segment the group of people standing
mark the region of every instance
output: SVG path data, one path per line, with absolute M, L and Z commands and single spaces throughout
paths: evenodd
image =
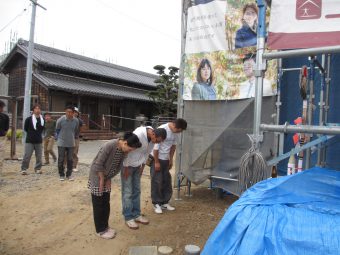
M 9 119 L 8 115 L 4 113 L 4 109 L 6 105 L 4 101 L 0 100 L 0 176 L 2 172 L 4 158 L 5 152 L 6 135 L 9 128 Z
M 172 189 L 170 169 L 172 168 L 178 134 L 187 129 L 187 122 L 183 119 L 178 118 L 155 129 L 148 126 L 140 126 L 131 133 L 126 133 L 121 139 L 114 139 L 104 144 L 99 151 L 92 163 L 90 169 L 88 187 L 91 191 L 94 221 L 97 235 L 105 239 L 115 238 L 116 232 L 109 227 L 111 179 L 120 172 L 121 177 L 122 207 L 122 213 L 124 217 L 126 225 L 131 229 L 137 230 L 139 227 L 138 223 L 146 225 L 149 224 L 149 220 L 142 215 L 140 206 L 141 184 L 141 178 L 145 165 L 149 160 L 151 168 L 151 196 L 155 213 L 161 214 L 163 210 L 175 210 L 175 208 L 169 204 L 172 194 Z
M 187 123 L 184 119 L 178 118 L 155 129 L 149 126 L 142 126 L 137 128 L 132 132 L 125 133 L 123 137 L 106 142 L 100 149 L 91 164 L 88 183 L 92 199 L 94 222 L 97 235 L 105 239 L 115 238 L 116 232 L 109 227 L 111 179 L 119 173 L 121 177 L 122 212 L 127 227 L 135 230 L 139 228 L 139 224 L 149 224 L 149 220 L 141 213 L 140 199 L 141 193 L 141 177 L 147 162 L 150 167 L 151 185 L 151 198 L 155 213 L 162 214 L 164 210 L 172 211 L 176 209 L 169 204 L 172 194 L 172 187 L 170 170 L 173 164 L 178 134 L 187 129 Z M 73 180 L 72 172 L 77 170 L 80 127 L 84 124 L 79 117 L 78 109 L 71 106 L 65 107 L 65 114 L 56 121 L 53 120 L 50 113 L 45 113 L 43 118 L 39 104 L 32 107 L 32 115 L 25 119 L 24 130 L 26 134 L 23 159 L 21 167 L 21 174 L 26 176 L 33 152 L 35 152 L 36 162 L 34 167 L 35 173 L 42 174 L 41 166 L 50 164 L 50 155 L 54 162 L 58 162 L 58 169 L 60 180 Z M 4 102 L 0 100 L 0 143 L 1 157 L 3 154 L 5 137 L 9 126 L 9 117 L 3 113 Z M 57 141 L 58 151 L 58 156 L 54 153 L 53 148 L 55 141 Z M 44 146 L 45 163 L 42 163 L 42 152 Z M 1 168 L 3 158 L 0 160 Z
M 65 115 L 61 116 L 57 121 L 53 120 L 50 113 L 46 112 L 42 117 L 40 105 L 34 105 L 32 109 L 32 115 L 25 119 L 24 125 L 25 137 L 24 155 L 21 167 L 21 175 L 27 175 L 27 172 L 33 152 L 35 152 L 36 162 L 34 167 L 35 173 L 42 174 L 41 166 L 50 164 L 50 154 L 54 162 L 58 161 L 58 169 L 61 182 L 65 180 L 65 165 L 67 166 L 66 177 L 68 180 L 73 181 L 72 171 L 77 172 L 78 155 L 77 155 L 79 148 L 79 134 L 83 123 L 79 116 L 78 108 L 71 106 L 65 107 Z M 55 141 L 57 141 L 58 151 L 58 158 L 54 152 L 53 148 Z M 45 160 L 44 165 L 42 162 L 42 152 L 43 148 Z

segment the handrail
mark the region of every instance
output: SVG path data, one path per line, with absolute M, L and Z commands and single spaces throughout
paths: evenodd
M 130 118 L 118 116 L 110 115 L 105 115 L 105 114 L 102 116 L 107 117 L 105 116 L 110 117 L 111 117 L 123 119 L 131 120 L 138 121 L 137 119 Z
M 89 123 L 93 123 L 94 124 L 98 127 L 99 127 L 101 131 L 103 128 L 102 126 L 98 124 L 94 121 L 90 119 L 88 119 Z

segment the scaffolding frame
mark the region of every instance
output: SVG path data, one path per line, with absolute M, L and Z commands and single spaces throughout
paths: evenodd
M 330 54 L 340 52 L 340 46 L 319 47 L 315 48 L 301 49 L 273 52 L 264 52 L 264 42 L 266 34 L 266 16 L 265 16 L 267 5 L 266 1 L 262 0 L 257 0 L 259 11 L 259 21 L 257 51 L 257 56 L 259 60 L 256 63 L 256 69 L 255 73 L 257 74 L 255 85 L 255 104 L 256 106 L 254 110 L 254 130 L 253 134 L 255 138 L 256 149 L 259 150 L 261 139 L 261 132 L 265 131 L 270 132 L 279 132 L 281 144 L 283 143 L 283 133 L 294 132 L 314 134 L 323 134 L 340 135 L 340 126 L 323 126 L 328 120 L 329 98 L 329 91 L 330 79 L 329 75 L 330 65 Z M 282 77 L 282 58 L 299 57 L 303 56 L 309 56 L 311 76 L 310 81 L 310 91 L 308 109 L 308 125 L 297 126 L 287 125 L 279 125 L 279 118 L 277 118 L 277 123 L 274 125 L 268 125 L 261 122 L 262 89 L 264 76 L 266 69 L 266 61 L 275 59 L 279 59 L 279 68 L 281 68 L 279 72 L 279 79 Z M 314 92 L 314 75 L 315 64 L 322 74 L 321 83 L 322 81 L 322 88 L 320 92 L 320 100 L 319 125 L 312 125 L 313 102 Z M 324 148 L 318 150 L 318 158 L 317 165 L 324 166 L 325 162 L 321 163 L 321 158 L 325 159 L 326 153 Z M 310 164 L 310 148 L 307 143 L 306 168 L 309 168 Z M 323 53 L 322 64 L 317 61 L 315 56 Z M 279 115 L 279 108 L 281 104 L 279 94 L 277 102 L 277 111 Z M 325 54 L 328 55 L 327 66 L 325 69 Z M 326 85 L 326 100 L 324 100 L 324 91 Z M 282 155 L 282 150 L 278 149 L 281 153 L 277 153 Z M 321 138 L 320 143 L 324 142 Z M 279 82 L 279 92 L 280 90 L 280 84 Z M 327 78 L 324 77 L 326 73 Z
M 340 126 L 324 126 L 328 121 L 330 76 L 330 53 L 340 53 L 340 46 L 334 46 L 271 52 L 265 52 L 266 26 L 266 13 L 268 1 L 262 0 L 257 0 L 259 12 L 256 62 L 255 71 L 255 94 L 254 113 L 253 134 L 256 150 L 259 151 L 261 147 L 261 142 L 263 138 L 263 132 L 274 132 L 275 136 L 274 140 L 276 151 L 276 157 L 268 162 L 276 164 L 280 160 L 284 159 L 283 147 L 284 139 L 284 134 L 290 132 L 300 132 L 320 135 L 319 139 L 313 141 L 306 144 L 301 149 L 308 149 L 312 146 L 324 143 L 332 137 L 328 136 L 321 136 L 326 134 L 334 136 L 340 134 Z M 279 125 L 281 102 L 281 78 L 284 71 L 291 71 L 300 70 L 300 68 L 282 69 L 282 58 L 300 57 L 309 55 L 313 73 L 315 68 L 323 70 L 326 77 L 321 92 L 320 109 L 319 116 L 320 118 L 318 126 L 309 124 L 301 126 Z M 267 61 L 278 59 L 278 92 L 276 104 L 276 124 L 270 125 L 261 122 L 262 105 L 263 81 L 267 66 Z M 184 75 L 185 53 L 187 11 L 188 9 L 186 5 L 188 1 L 182 0 L 182 22 L 181 31 L 182 35 L 180 60 L 181 59 L 178 96 L 178 117 L 183 117 L 185 104 L 182 96 L 184 88 Z M 180 200 L 180 192 L 181 184 L 184 179 L 181 169 L 182 165 L 182 155 L 183 151 L 182 147 L 183 139 L 181 134 L 176 153 L 176 175 L 175 186 L 177 186 L 177 199 Z M 323 147 L 318 149 L 318 166 L 324 166 L 326 157 L 326 149 Z M 318 64 L 316 68 L 313 57 L 319 54 L 323 54 L 322 64 Z M 222 180 L 225 178 L 217 176 L 210 176 L 211 179 Z M 310 161 L 310 153 L 307 160 Z M 324 59 L 327 54 L 327 61 Z M 312 113 L 312 109 L 310 109 L 310 114 Z M 190 188 L 190 180 L 188 185 Z

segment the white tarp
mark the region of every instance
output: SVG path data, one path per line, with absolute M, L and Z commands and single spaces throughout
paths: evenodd
M 269 29 L 268 46 L 272 49 L 312 48 L 316 47 L 340 45 L 340 0 L 272 0 L 271 9 L 271 15 Z

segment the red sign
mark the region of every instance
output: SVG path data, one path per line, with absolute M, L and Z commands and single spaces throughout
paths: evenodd
M 296 19 L 299 20 L 318 19 L 320 19 L 322 11 L 322 0 L 297 0 L 296 3 Z

